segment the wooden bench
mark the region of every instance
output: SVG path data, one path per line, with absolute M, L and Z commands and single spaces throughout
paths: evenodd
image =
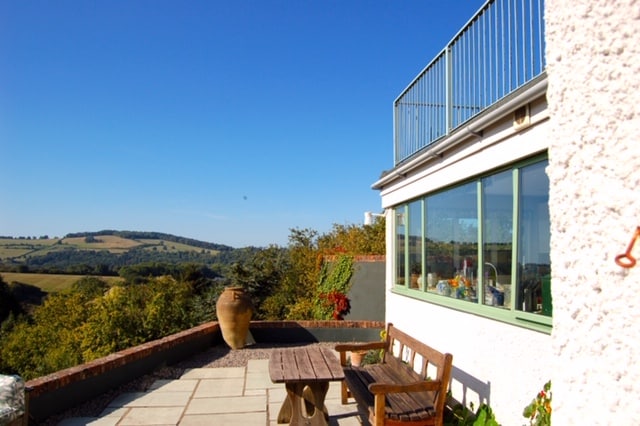
M 445 405 L 452 367 L 452 355 L 439 352 L 396 328 L 390 322 L 386 329 L 386 337 L 384 341 L 354 344 L 339 344 L 334 349 L 339 352 L 341 365 L 344 371 L 345 379 L 342 383 L 342 403 L 346 405 L 349 397 L 354 398 L 357 403 L 368 410 L 370 423 L 375 426 L 390 425 L 442 425 Z M 361 350 L 383 350 L 382 362 L 356 367 L 347 363 L 347 352 Z

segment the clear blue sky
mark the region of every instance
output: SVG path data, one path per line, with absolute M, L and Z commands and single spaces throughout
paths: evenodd
M 236 247 L 287 244 L 290 228 L 310 228 L 324 234 L 335 224 L 362 224 L 364 211 L 381 211 L 379 193 L 369 188 L 383 170 L 393 167 L 392 130 L 392 102 L 485 1 L 476 0 L 290 0 L 178 1 L 150 0 L 56 1 L 0 0 L 0 236 L 62 236 L 68 233 L 107 229 L 163 232 Z

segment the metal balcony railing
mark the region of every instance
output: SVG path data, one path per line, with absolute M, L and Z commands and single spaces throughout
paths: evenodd
M 456 35 L 448 45 L 427 65 L 394 102 L 394 129 L 395 163 L 397 165 L 426 147 L 436 142 L 478 114 L 541 74 L 545 70 L 544 9 L 544 0 L 489 0 L 482 7 Z

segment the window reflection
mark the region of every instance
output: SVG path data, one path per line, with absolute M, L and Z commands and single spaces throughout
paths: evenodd
M 409 248 L 409 256 L 410 288 L 422 288 L 422 201 L 418 200 L 410 203 L 408 207 Z
M 477 195 L 476 183 L 472 182 L 426 198 L 426 236 L 425 240 L 426 254 L 427 291 L 450 297 L 472 301 L 477 301 L 477 270 L 478 238 Z
M 552 307 L 550 287 L 550 259 L 549 255 L 550 241 L 550 224 L 548 204 L 549 190 L 549 180 L 544 170 L 549 162 L 545 161 L 524 167 L 520 171 L 519 227 L 518 238 L 518 281 L 519 285 L 516 309 L 527 312 L 534 312 L 548 316 L 552 316 Z
M 405 245 L 405 233 L 404 218 L 406 214 L 406 209 L 404 206 L 395 209 L 395 249 L 396 257 L 395 255 L 396 285 L 405 285 L 405 254 L 406 250 Z
M 509 170 L 482 179 L 483 205 L 482 223 L 483 243 L 483 275 L 483 304 L 505 308 L 510 308 L 511 300 L 512 239 L 513 235 L 513 171 Z

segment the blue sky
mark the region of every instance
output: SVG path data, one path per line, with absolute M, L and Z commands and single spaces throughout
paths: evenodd
M 381 211 L 379 193 L 369 188 L 383 170 L 393 168 L 392 101 L 485 2 L 478 0 L 354 0 L 120 1 L 61 1 L 1 0 L 0 11 L 0 236 L 62 236 L 68 233 L 107 229 L 163 232 L 233 246 L 287 245 L 290 228 L 310 228 L 324 234 L 335 224 L 362 224 L 364 211 Z

